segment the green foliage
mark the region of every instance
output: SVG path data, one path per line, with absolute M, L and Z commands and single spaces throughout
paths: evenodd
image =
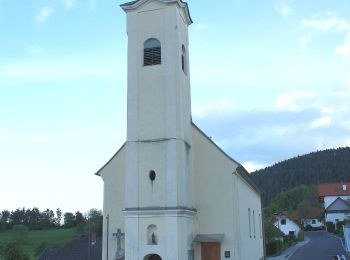
M 328 232 L 333 233 L 335 233 L 335 226 L 333 222 L 326 222 L 326 227 Z
M 343 231 L 343 226 L 348 222 L 344 221 L 338 221 L 336 224 L 336 230 L 338 233 L 342 233 Z
M 13 238 L 16 242 L 23 243 L 27 240 L 28 234 L 28 228 L 24 225 L 15 225 L 12 230 Z
M 269 242 L 275 240 L 275 238 L 279 237 L 281 233 L 278 229 L 278 228 L 274 226 L 273 221 L 270 219 L 266 219 L 264 222 L 264 236 L 266 241 Z
M 34 230 L 28 232 L 28 237 L 25 243 L 22 247 L 30 256 L 34 257 L 36 253 L 36 250 L 40 244 L 44 241 L 46 242 L 48 246 L 56 246 L 61 247 L 65 245 L 71 241 L 76 237 L 75 229 L 48 229 L 46 230 Z M 0 232 L 0 245 L 5 245 L 9 243 L 13 242 L 12 230 L 8 230 Z
M 264 210 L 265 210 L 265 216 L 270 216 L 276 213 L 281 213 L 279 212 L 286 211 L 291 212 L 296 210 L 297 209 L 299 205 L 309 193 L 316 193 L 316 188 L 315 186 L 311 186 L 301 185 L 285 192 L 282 192 L 274 199 L 271 202 Z
M 83 236 L 88 234 L 88 230 L 86 229 L 88 229 L 87 224 L 83 223 L 80 223 L 76 225 L 75 230 L 76 228 L 76 232 L 79 236 Z
M 303 156 L 299 156 L 276 164 L 272 166 L 255 172 L 251 174 L 264 193 L 264 205 L 266 205 L 274 199 L 279 193 L 301 185 L 312 185 L 318 183 L 346 181 L 350 181 L 350 150 L 349 146 L 344 148 L 332 149 L 321 151 L 311 153 Z
M 73 214 L 74 213 L 68 212 L 64 214 L 64 227 L 66 228 L 70 228 L 74 227 L 75 223 L 75 218 Z
M 44 241 L 42 242 L 36 247 L 35 252 L 35 256 L 39 256 L 45 249 L 46 248 L 48 247 L 48 244 Z
M 6 245 L 3 250 L 3 255 L 5 260 L 30 260 L 30 258 L 29 256 L 18 243 L 14 242 Z
M 269 241 L 266 245 L 266 252 L 267 256 L 271 256 L 277 254 L 283 247 L 283 242 L 279 240 L 273 240 Z
M 87 216 L 89 220 L 90 224 L 90 230 L 96 234 L 98 236 L 102 236 L 103 217 L 102 212 L 102 211 L 96 209 L 92 209 L 88 212 Z

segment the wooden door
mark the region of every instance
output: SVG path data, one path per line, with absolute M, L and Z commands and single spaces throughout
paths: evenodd
M 202 243 L 201 246 L 201 259 L 204 260 L 219 260 L 221 259 L 220 250 L 220 243 L 208 242 L 206 243 Z

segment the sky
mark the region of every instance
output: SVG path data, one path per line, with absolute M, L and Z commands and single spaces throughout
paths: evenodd
M 103 180 L 94 175 L 113 155 L 126 140 L 126 60 L 127 40 L 125 14 L 119 6 L 124 0 L 0 0 L 0 210 L 38 207 L 42 210 L 60 208 L 65 212 L 86 211 L 91 208 L 101 209 L 103 204 Z M 350 146 L 350 1 L 346 0 L 264 0 L 196 0 L 188 0 L 193 22 L 189 29 L 192 111 L 193 121 L 233 158 L 241 163 L 250 171 L 266 167 L 292 157 L 323 149 Z

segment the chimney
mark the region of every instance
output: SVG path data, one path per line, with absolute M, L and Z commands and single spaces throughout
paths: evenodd
M 343 191 L 346 191 L 347 190 L 347 186 L 348 185 L 344 184 L 342 186 Z

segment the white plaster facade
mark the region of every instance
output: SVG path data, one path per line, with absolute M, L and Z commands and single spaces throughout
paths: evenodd
M 347 220 L 350 218 L 350 205 L 348 201 L 341 198 L 342 197 L 337 197 L 325 210 L 325 221 L 328 222 L 333 222 L 335 225 L 338 221 L 342 221 Z M 327 198 L 326 196 L 325 199 Z
M 316 218 L 312 219 L 303 219 L 302 222 L 304 227 L 307 227 L 308 225 L 312 227 L 313 228 L 323 228 L 324 226 L 324 222 L 319 219 Z
M 170 260 L 205 259 L 201 254 L 202 243 L 213 242 L 220 244 L 220 259 L 263 259 L 264 255 L 263 243 L 261 193 L 243 167 L 226 154 L 191 121 L 190 79 L 188 53 L 189 48 L 188 33 L 188 26 L 192 23 L 187 4 L 179 0 L 140 0 L 122 5 L 123 9 L 127 14 L 128 54 L 128 116 L 127 141 L 117 153 L 97 173 L 104 180 L 104 189 L 103 260 L 121 259 L 134 260 L 147 260 L 150 255 L 158 255 L 161 259 Z M 144 44 L 148 39 L 157 39 L 161 45 L 161 64 L 150 66 L 143 66 Z M 119 228 L 124 235 L 122 239 L 118 239 L 116 234 Z M 150 173 L 155 173 L 155 179 L 151 180 Z M 186 56 L 182 58 L 184 48 Z M 120 249 L 117 242 L 121 242 Z
M 296 237 L 298 235 L 301 229 L 300 228 L 296 223 L 287 217 L 285 216 L 278 216 L 275 221 L 274 224 L 278 229 L 286 235 L 289 235 L 292 231 Z

